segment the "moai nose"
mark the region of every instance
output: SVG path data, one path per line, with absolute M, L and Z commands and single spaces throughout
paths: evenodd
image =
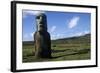
M 43 25 L 40 25 L 40 27 L 43 27 Z
M 38 23 L 42 25 L 45 23 L 42 21 L 42 20 Z

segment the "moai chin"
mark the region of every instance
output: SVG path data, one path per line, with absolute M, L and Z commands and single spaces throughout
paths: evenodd
M 34 35 L 35 49 L 35 57 L 38 58 L 51 58 L 51 44 L 50 35 L 47 31 L 47 19 L 45 14 L 43 13 L 41 13 L 37 15 L 36 18 L 36 26 L 37 30 Z

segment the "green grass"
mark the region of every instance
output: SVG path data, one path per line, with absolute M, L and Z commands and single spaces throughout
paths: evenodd
M 56 47 L 53 47 L 52 45 L 52 59 L 35 59 L 34 55 L 35 51 L 34 49 L 34 45 L 23 45 L 23 62 L 32 62 L 47 61 L 54 61 L 69 60 L 83 60 L 90 59 L 90 46 L 85 44 L 86 45 L 82 44 L 84 45 L 80 44 L 77 44 L 76 48 L 75 45 L 73 48 L 74 43 L 73 46 L 71 43 L 71 47 L 70 45 L 69 47 L 70 43 L 67 47 L 66 43 L 65 46 L 63 43 L 63 46 L 59 46 L 59 44 L 56 44 Z
M 86 36 L 82 37 L 84 36 L 80 37 L 74 38 L 64 40 L 64 39 L 52 41 L 51 45 L 52 53 L 52 58 L 50 59 L 45 59 L 39 58 L 41 59 L 36 59 L 34 55 L 35 51 L 34 44 L 33 44 L 30 42 L 29 41 L 27 45 L 27 42 L 23 44 L 23 52 L 22 50 L 23 56 L 23 62 L 26 62 L 24 63 L 29 62 L 36 62 L 51 61 L 57 61 L 72 60 L 86 60 L 91 59 L 91 49 L 90 44 L 89 40 L 90 42 L 90 37 L 89 36 L 91 35 L 88 35 L 88 37 Z

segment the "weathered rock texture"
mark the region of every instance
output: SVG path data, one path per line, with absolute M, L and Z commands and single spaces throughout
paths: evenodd
M 51 44 L 50 35 L 47 31 L 47 19 L 45 14 L 43 13 L 41 13 L 37 15 L 36 18 L 36 22 L 37 30 L 34 35 L 35 47 L 35 57 L 38 58 L 51 58 Z

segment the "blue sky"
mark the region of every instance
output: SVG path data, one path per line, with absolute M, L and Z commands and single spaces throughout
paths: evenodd
M 91 14 L 89 13 L 84 13 L 68 12 L 62 12 L 46 11 L 36 11 L 28 10 L 24 10 L 22 11 L 23 15 L 22 20 L 23 30 L 22 28 L 23 33 L 22 35 L 23 41 L 30 41 L 34 40 L 33 37 L 33 35 L 36 30 L 36 23 L 35 16 L 39 13 L 45 13 L 47 17 L 48 32 L 50 33 L 52 41 L 53 40 L 63 38 L 77 36 L 79 36 L 87 34 L 91 32 Z

